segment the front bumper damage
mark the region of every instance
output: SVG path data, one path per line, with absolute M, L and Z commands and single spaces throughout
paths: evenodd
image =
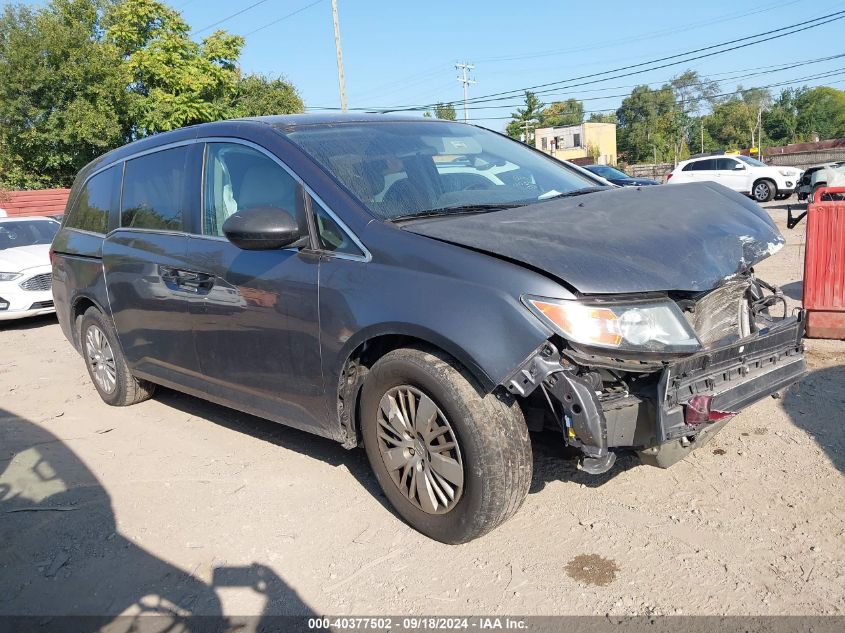
M 581 469 L 598 475 L 613 467 L 618 449 L 636 450 L 645 464 L 666 468 L 708 441 L 741 409 L 798 381 L 806 374 L 802 340 L 804 329 L 803 312 L 786 318 L 766 330 L 734 342 L 671 361 L 649 362 L 588 356 L 566 348 L 559 350 L 549 341 L 503 383 L 515 395 L 527 397 L 539 388 L 562 430 L 566 444 L 582 451 Z M 624 389 L 610 389 L 602 379 L 601 369 L 625 376 Z M 710 411 L 721 413 L 709 419 L 689 414 L 704 401 Z

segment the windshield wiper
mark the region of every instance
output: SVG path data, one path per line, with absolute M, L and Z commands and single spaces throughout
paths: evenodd
M 482 213 L 507 209 L 525 206 L 525 202 L 518 203 L 504 203 L 472 204 L 435 208 L 426 210 L 418 213 L 409 214 L 388 219 L 392 222 L 397 222 L 429 217 L 465 214 Z
M 578 196 L 595 192 L 608 190 L 612 187 L 604 186 L 592 186 L 590 187 L 580 188 L 568 192 L 556 194 L 551 196 L 538 198 L 537 202 L 541 202 L 568 197 Z

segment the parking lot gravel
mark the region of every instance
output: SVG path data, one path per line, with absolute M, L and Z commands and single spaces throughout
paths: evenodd
M 310 614 L 845 614 L 845 341 L 807 341 L 808 379 L 779 399 L 766 399 L 735 417 L 711 443 L 666 471 L 641 465 L 635 457 L 622 456 L 612 472 L 595 478 L 580 472 L 552 433 L 534 438 L 534 477 L 527 501 L 517 516 L 489 535 L 466 545 L 448 546 L 427 539 L 402 523 L 386 504 L 361 450 L 347 451 L 332 442 L 167 390 L 141 405 L 116 410 L 102 403 L 90 382 L 81 359 L 63 337 L 54 316 L 0 325 L 0 614 Z M 788 241 L 784 249 L 757 267 L 758 276 L 783 286 L 792 306 L 800 304 L 805 222 L 786 230 L 786 202 L 768 204 Z

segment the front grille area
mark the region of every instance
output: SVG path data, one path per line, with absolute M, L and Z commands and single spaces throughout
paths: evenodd
M 43 274 L 36 275 L 20 283 L 19 287 L 27 291 L 43 291 L 50 290 L 52 286 L 52 273 L 45 273 Z
M 685 316 L 704 346 L 709 347 L 715 343 L 730 337 L 739 338 L 742 334 L 741 323 L 743 312 L 747 313 L 748 303 L 746 295 L 750 282 L 748 278 L 742 278 L 727 283 L 697 299 L 691 309 L 684 312 Z
M 54 304 L 52 300 L 36 302 L 31 305 L 29 309 L 33 310 L 38 309 L 53 308 Z

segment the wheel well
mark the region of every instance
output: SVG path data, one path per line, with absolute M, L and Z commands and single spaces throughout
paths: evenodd
M 775 181 L 771 178 L 769 177 L 760 177 L 755 180 L 752 186 L 752 188 L 762 181 L 764 181 L 771 184 L 775 190 L 777 189 L 777 185 Z
M 360 425 L 359 420 L 360 411 L 359 402 L 360 392 L 370 368 L 381 358 L 390 352 L 399 348 L 414 347 L 440 351 L 451 356 L 449 352 L 423 339 L 408 335 L 387 334 L 374 337 L 363 342 L 351 352 L 340 372 L 337 389 L 337 412 L 343 430 L 346 436 L 343 447 L 352 448 L 358 445 Z
M 71 321 L 72 325 L 72 331 L 74 339 L 74 343 L 78 349 L 81 343 L 79 339 L 79 322 L 82 317 L 89 308 L 93 307 L 99 310 L 99 307 L 91 300 L 85 297 L 77 299 L 72 308 L 72 317 Z

